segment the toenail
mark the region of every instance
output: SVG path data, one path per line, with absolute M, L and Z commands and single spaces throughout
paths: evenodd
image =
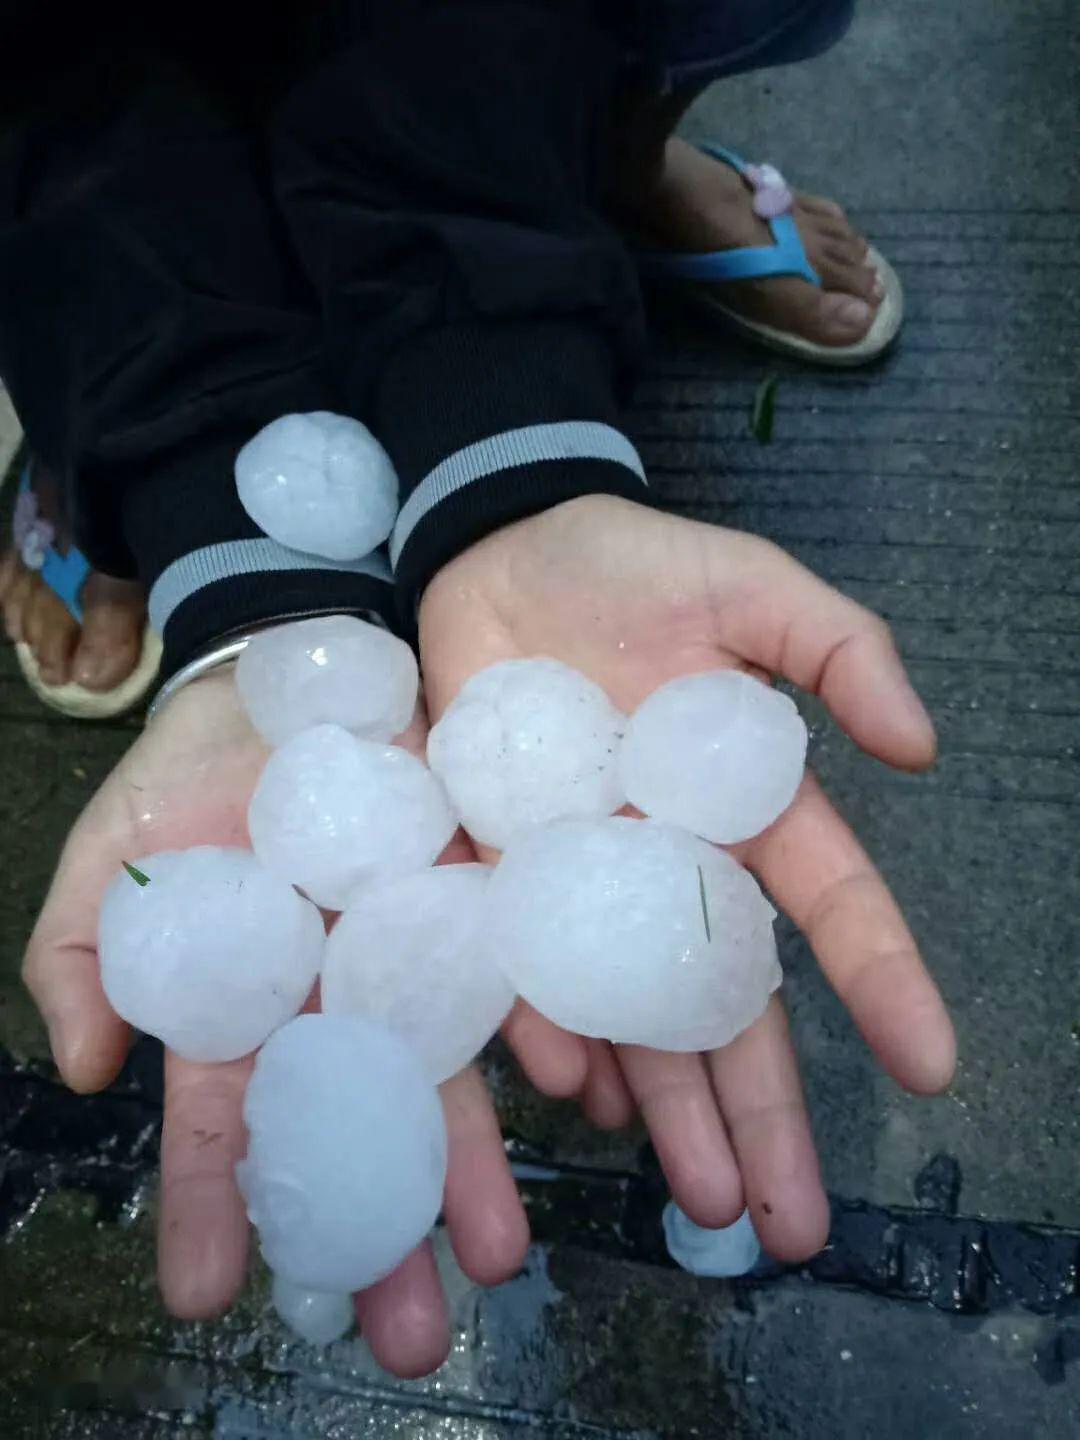
M 852 297 L 846 297 L 837 304 L 833 312 L 834 318 L 843 326 L 853 328 L 866 325 L 871 317 L 871 311 L 869 306 L 865 301 Z
M 875 274 L 872 290 L 873 297 L 877 300 L 883 299 L 885 292 L 885 287 L 879 274 Z

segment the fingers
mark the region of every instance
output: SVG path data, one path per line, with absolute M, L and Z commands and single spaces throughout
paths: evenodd
M 627 1085 L 644 1118 L 658 1158 L 677 1204 L 700 1226 L 719 1227 L 733 1223 L 743 1211 L 743 1195 L 739 1172 L 706 1069 L 700 1055 L 667 1053 L 638 1046 L 619 1046 L 617 1053 Z
M 724 601 L 719 620 L 720 642 L 732 652 L 820 696 L 849 735 L 866 751 L 899 768 L 918 770 L 932 765 L 937 748 L 932 722 L 909 681 L 888 627 L 877 617 L 820 580 L 778 548 L 755 539 L 745 548 L 742 599 Z M 722 531 L 711 541 L 716 558 L 715 590 L 731 597 L 731 555 Z
M 110 1083 L 122 1066 L 130 1041 L 130 1028 L 114 1013 L 102 990 L 95 940 L 100 899 L 117 863 L 104 849 L 97 855 L 76 831 L 68 843 L 29 942 L 21 975 L 47 1026 L 53 1058 L 65 1083 L 79 1093 L 93 1092 Z
M 519 997 L 502 1027 L 502 1034 L 531 1083 L 544 1094 L 553 1098 L 572 1098 L 578 1095 L 585 1084 L 588 1071 L 588 1053 L 584 1038 L 561 1029 L 545 1018 Z
M 807 937 L 824 972 L 882 1065 L 898 1082 L 916 1093 L 935 1094 L 947 1086 L 955 1069 L 956 1041 L 947 1011 L 899 909 L 875 867 L 809 774 L 793 806 L 767 831 L 742 849 L 741 855 Z
M 587 1038 L 588 1068 L 585 1082 L 580 1098 L 583 1111 L 588 1119 L 600 1129 L 619 1129 L 629 1124 L 636 1113 L 636 1106 L 611 1045 L 605 1041 Z
M 710 1053 L 708 1063 L 741 1175 L 745 1198 L 762 1245 L 775 1258 L 791 1262 L 804 1260 L 824 1246 L 829 1232 L 829 1206 L 823 1187 L 793 1050 L 782 1005 L 775 995 L 761 1019 L 724 1048 Z
M 426 1240 L 386 1278 L 355 1297 L 356 1313 L 362 1333 L 378 1363 L 386 1370 L 402 1378 L 418 1378 L 438 1368 L 448 1356 L 450 1341 L 447 1308 L 430 1241 Z
M 247 1150 L 242 1115 L 243 1093 L 253 1065 L 250 1058 L 225 1064 L 206 1065 L 185 1061 L 166 1051 L 164 1120 L 162 1133 L 158 1252 L 159 1285 L 166 1307 L 181 1319 L 209 1318 L 224 1311 L 243 1284 L 248 1246 L 248 1220 L 234 1174 L 235 1163 Z
M 447 1124 L 449 1152 L 443 1211 L 454 1253 L 464 1273 L 480 1285 L 496 1285 L 512 1277 L 521 1267 L 529 1241 L 529 1226 L 508 1165 L 499 1124 L 482 1078 L 471 1066 L 440 1087 Z

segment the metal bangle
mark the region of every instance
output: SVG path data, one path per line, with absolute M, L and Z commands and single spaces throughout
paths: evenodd
M 173 697 L 191 682 L 237 659 L 258 631 L 250 631 L 227 642 L 222 643 L 190 661 L 168 679 L 158 691 L 147 710 L 146 720 L 148 725 Z

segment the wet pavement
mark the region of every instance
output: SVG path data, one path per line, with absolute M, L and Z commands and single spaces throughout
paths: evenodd
M 1080 311 L 1075 89 L 1080 43 L 1071 1 L 864 0 L 854 32 L 837 51 L 808 66 L 741 78 L 709 93 L 691 116 L 690 130 L 783 165 L 795 182 L 842 199 L 904 277 L 909 317 L 898 352 L 871 371 L 826 376 L 746 351 L 671 309 L 658 315 L 654 361 L 632 419 L 655 484 L 683 512 L 767 535 L 888 619 L 941 732 L 941 763 L 929 778 L 895 777 L 861 756 L 812 708 L 814 764 L 894 885 L 956 1014 L 961 1058 L 956 1084 L 939 1101 L 913 1101 L 878 1073 L 796 934 L 783 932 L 785 986 L 834 1210 L 831 1248 L 797 1274 L 766 1265 L 746 1282 L 697 1281 L 666 1264 L 658 1228 L 663 1192 L 640 1136 L 599 1137 L 571 1109 L 530 1098 L 501 1053 L 489 1065 L 538 1240 L 523 1275 L 498 1291 L 479 1295 L 445 1262 L 455 1304 L 455 1351 L 437 1377 L 404 1385 L 387 1378 L 355 1340 L 318 1353 L 290 1339 L 266 1309 L 263 1277 L 218 1325 L 175 1324 L 161 1313 L 153 1283 L 153 1180 L 160 1084 L 153 1048 L 142 1047 L 116 1091 L 92 1102 L 69 1097 L 50 1078 L 41 1031 L 14 979 L 22 945 L 67 826 L 132 736 L 131 725 L 77 727 L 46 716 L 21 684 L 9 652 L 0 652 L 0 765 L 3 779 L 0 920 L 0 1428 L 3 1440 L 370 1437 L 829 1437 L 1067 1440 L 1080 1432 L 1080 886 L 1075 865 L 1080 806 L 1080 488 L 1077 477 Z M 746 432 L 753 391 L 768 374 L 780 375 L 773 443 L 761 447 Z

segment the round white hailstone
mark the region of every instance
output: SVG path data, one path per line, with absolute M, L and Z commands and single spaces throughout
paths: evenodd
M 807 748 L 807 728 L 790 698 L 748 675 L 733 670 L 718 670 L 679 678 L 659 688 L 632 714 L 627 725 L 619 762 L 621 781 L 632 804 L 654 819 L 677 825 L 716 843 L 729 844 L 753 837 L 774 822 L 793 801 L 803 775 Z
M 248 825 L 254 851 L 269 870 L 296 885 L 320 906 L 341 911 L 359 885 L 376 878 L 422 869 L 432 864 L 453 836 L 457 822 L 441 784 L 421 762 L 403 749 L 357 739 L 337 725 L 318 725 L 292 738 L 271 754 L 257 784 L 249 806 Z
M 287 1326 L 303 1340 L 313 1345 L 325 1346 L 338 1339 L 351 1329 L 356 1318 L 351 1293 L 332 1293 L 316 1291 L 297 1286 L 275 1274 L 272 1289 L 272 1302 L 277 1313 Z
M 429 735 L 427 755 L 430 766 L 442 778 L 467 830 L 476 841 L 502 848 L 518 829 L 564 816 L 607 816 L 626 802 L 618 776 L 617 753 L 625 719 L 597 684 L 557 660 L 537 658 L 504 661 L 470 677 Z
M 663 1048 L 697 1049 L 703 1035 L 711 1045 L 723 1045 L 758 1018 L 781 978 L 771 927 L 775 914 L 751 876 L 729 856 L 684 831 L 650 822 L 615 817 L 600 821 L 560 821 L 520 832 L 508 846 L 489 884 L 486 942 L 518 993 L 555 1023 L 584 1035 Z
M 741 1276 L 753 1269 L 761 1254 L 761 1248 L 748 1209 L 729 1227 L 708 1228 L 697 1225 L 672 1201 L 668 1201 L 662 1215 L 662 1223 L 668 1252 L 680 1267 L 696 1275 L 715 1278 Z
M 234 468 L 238 494 L 245 511 L 268 536 L 292 549 L 340 561 L 361 559 L 381 544 L 390 533 L 398 512 L 398 479 L 386 451 L 364 425 L 351 418 L 324 411 L 284 415 L 259 431 L 238 453 Z
M 446 1174 L 447 1138 L 439 1093 L 404 1043 L 390 1032 L 357 1016 L 303 1014 L 274 1034 L 258 1054 L 243 1106 L 249 1149 L 235 1171 L 251 1220 L 259 1232 L 263 1255 L 274 1273 L 297 1287 L 340 1294 L 365 1288 L 392 1271 L 430 1230 L 439 1211 Z
M 466 1066 L 490 1039 L 512 1006 L 515 993 L 480 942 L 490 867 L 474 864 L 444 865 L 361 887 L 329 935 L 321 977 L 322 1006 L 325 1013 L 357 1013 L 384 1024 L 400 1036 L 421 1059 L 437 1084 Z
M 258 633 L 240 654 L 235 673 L 240 699 L 257 730 L 272 745 L 280 745 L 305 729 L 324 723 L 338 724 L 364 740 L 388 741 L 405 731 L 413 717 L 418 691 L 418 665 L 410 647 L 384 629 L 351 616 L 337 615 L 299 621 Z
M 249 1053 L 299 1010 L 315 982 L 324 946 L 324 927 L 317 909 L 269 871 L 248 850 L 204 846 L 181 851 L 162 852 L 138 859 L 132 868 L 149 879 L 145 885 L 123 871 L 107 889 L 99 916 L 98 944 L 103 988 L 114 1010 L 132 1025 L 155 1036 L 184 1059 L 203 1062 L 228 1061 Z

